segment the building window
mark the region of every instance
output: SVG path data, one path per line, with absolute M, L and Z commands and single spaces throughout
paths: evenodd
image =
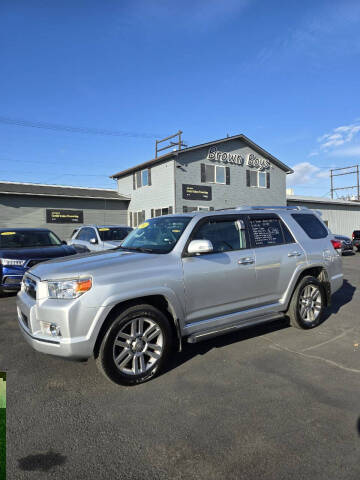
M 227 183 L 226 178 L 226 168 L 230 168 L 224 166 L 214 165 L 202 164 L 201 167 L 201 175 L 202 179 L 201 181 L 205 183 L 210 183 L 225 184 Z
M 214 211 L 214 207 L 202 206 L 188 206 L 184 205 L 183 208 L 183 213 L 188 213 L 196 211 Z
M 145 170 L 135 172 L 133 175 L 133 188 L 134 190 L 140 188 L 144 186 L 150 186 L 151 184 L 151 169 L 143 169 Z
M 142 182 L 142 186 L 147 186 L 148 184 L 148 170 L 146 169 L 145 171 L 144 169 L 141 173 Z
M 215 179 L 216 179 L 216 183 L 225 184 L 225 167 L 221 166 L 215 166 L 215 170 L 216 174 Z
M 134 212 L 130 213 L 131 217 L 130 218 L 132 217 L 132 222 L 130 222 L 132 227 L 136 227 L 145 221 L 145 212 L 144 210 L 142 211 Z
M 247 182 L 247 186 L 261 188 L 270 188 L 270 173 L 268 172 L 259 171 L 255 170 L 247 170 L 246 174 Z
M 151 218 L 171 214 L 173 213 L 173 209 L 170 205 L 170 207 L 160 208 L 155 209 L 151 209 Z

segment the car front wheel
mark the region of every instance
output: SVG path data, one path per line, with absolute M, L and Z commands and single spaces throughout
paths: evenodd
M 173 338 L 172 329 L 165 314 L 151 305 L 137 305 L 127 308 L 118 315 L 110 326 L 102 340 L 96 361 L 100 370 L 107 378 L 116 383 L 129 386 L 142 383 L 152 378 L 160 371 L 172 351 Z

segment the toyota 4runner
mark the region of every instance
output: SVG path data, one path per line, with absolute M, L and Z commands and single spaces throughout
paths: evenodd
M 18 322 L 24 337 L 33 348 L 41 352 L 80 360 L 94 357 L 101 371 L 111 380 L 124 385 L 138 384 L 150 379 L 165 365 L 172 352 L 180 349 L 184 340 L 193 343 L 218 335 L 287 316 L 292 326 L 308 330 L 320 324 L 333 293 L 342 286 L 343 279 L 341 258 L 334 247 L 331 233 L 316 213 L 301 207 L 240 207 L 233 209 L 203 213 L 177 214 L 149 219 L 132 232 L 118 249 L 40 263 L 25 274 L 17 301 Z

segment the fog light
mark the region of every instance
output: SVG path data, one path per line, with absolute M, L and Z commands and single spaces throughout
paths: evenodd
M 59 327 L 54 323 L 44 322 L 40 321 L 40 325 L 41 333 L 45 335 L 50 335 L 54 337 L 59 336 L 61 336 L 60 327 Z

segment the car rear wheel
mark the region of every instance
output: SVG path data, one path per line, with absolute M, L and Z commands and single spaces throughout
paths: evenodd
M 139 384 L 149 380 L 159 372 L 171 353 L 173 341 L 172 329 L 166 316 L 158 309 L 152 306 L 143 304 L 130 307 L 126 309 L 118 315 L 110 326 L 102 340 L 96 361 L 100 370 L 107 378 L 116 383 L 129 386 Z
M 324 288 L 321 282 L 314 277 L 310 276 L 307 276 L 301 279 L 294 292 L 287 314 L 290 320 L 291 325 L 298 328 L 307 329 L 313 328 L 319 325 L 322 321 L 326 305 L 326 297 Z

